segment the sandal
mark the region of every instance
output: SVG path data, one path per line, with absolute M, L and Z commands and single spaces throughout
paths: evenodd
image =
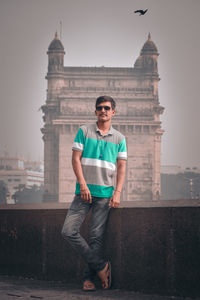
M 82 290 L 87 292 L 88 291 L 95 291 L 96 289 L 94 283 L 89 280 L 85 280 L 83 283 L 83 287 Z
M 99 271 L 98 274 L 98 275 L 101 280 L 102 284 L 102 288 L 105 290 L 109 289 L 111 286 L 111 263 L 108 261 L 106 265 L 103 270 Z M 107 270 L 104 269 L 108 268 L 107 269 Z

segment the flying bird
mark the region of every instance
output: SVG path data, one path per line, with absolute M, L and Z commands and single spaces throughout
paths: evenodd
M 140 16 L 143 15 L 149 10 L 147 9 L 145 10 L 137 10 L 133 12 L 136 13 L 140 13 L 139 17 Z

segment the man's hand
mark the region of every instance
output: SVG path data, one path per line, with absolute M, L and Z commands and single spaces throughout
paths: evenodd
M 83 174 L 81 163 L 82 152 L 75 150 L 73 150 L 72 159 L 72 164 L 74 172 L 77 178 L 77 180 L 80 184 L 81 199 L 87 202 L 92 203 L 92 199 L 91 194 L 85 181 Z
M 115 191 L 110 201 L 109 206 L 113 208 L 118 208 L 120 203 L 120 192 L 116 190 Z
M 92 203 L 92 199 L 91 194 L 87 185 L 88 184 L 80 184 L 81 199 L 85 201 L 86 202 Z
M 116 188 L 114 192 L 113 196 L 110 201 L 110 207 L 117 208 L 119 207 L 120 201 L 120 195 L 122 188 L 125 176 L 126 164 L 126 160 L 120 159 L 118 159 L 117 162 L 117 177 Z

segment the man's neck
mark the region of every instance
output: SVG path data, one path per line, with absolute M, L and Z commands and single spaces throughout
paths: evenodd
M 106 133 L 110 130 L 111 124 L 111 122 L 101 122 L 97 121 L 97 125 L 100 131 L 105 134 Z

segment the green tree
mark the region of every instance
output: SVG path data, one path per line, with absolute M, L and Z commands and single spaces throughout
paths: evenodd
M 0 204 L 5 204 L 7 203 L 6 199 L 7 201 L 7 195 L 8 197 L 9 193 L 7 185 L 4 181 L 0 180 Z
M 34 185 L 30 187 L 26 187 L 25 185 L 20 184 L 17 188 L 17 190 L 13 196 L 13 198 L 15 201 L 15 203 L 40 203 L 43 201 L 43 197 L 44 187 L 42 186 L 38 187 L 37 185 Z

